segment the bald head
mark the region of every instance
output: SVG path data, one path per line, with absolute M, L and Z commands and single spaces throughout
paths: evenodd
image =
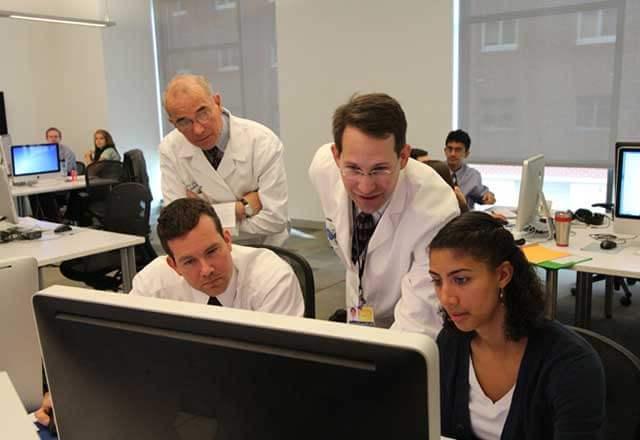
M 183 74 L 178 74 L 171 79 L 165 90 L 163 98 L 163 103 L 165 110 L 170 115 L 169 105 L 171 100 L 180 95 L 191 95 L 195 94 L 199 95 L 210 96 L 214 95 L 211 85 L 207 79 L 203 75 Z

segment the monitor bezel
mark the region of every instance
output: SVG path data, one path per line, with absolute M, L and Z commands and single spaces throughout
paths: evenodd
M 61 170 L 61 166 L 59 158 L 60 156 L 60 148 L 58 143 L 43 143 L 39 144 L 11 145 L 11 173 L 14 178 L 23 178 L 44 176 L 47 175 L 60 174 Z M 15 167 L 15 153 L 18 149 L 38 147 L 50 147 L 54 145 L 56 150 L 57 164 L 57 168 L 54 170 L 40 171 L 32 173 L 25 173 L 17 174 Z
M 640 143 L 636 142 L 617 142 L 615 145 L 615 166 L 614 170 L 615 186 L 614 213 L 614 219 L 624 219 L 636 221 L 640 221 L 640 215 L 631 215 L 620 212 L 621 207 L 620 198 L 622 194 L 620 190 L 622 177 L 621 168 L 623 165 L 622 157 L 624 152 L 629 151 L 638 152 L 640 155 Z
M 540 202 L 540 192 L 543 190 L 545 169 L 546 165 L 544 155 L 539 154 L 523 160 L 516 218 L 515 231 L 521 232 L 525 232 L 527 227 L 535 223 L 536 216 Z M 540 180 L 537 180 L 538 174 L 542 174 Z M 541 170 L 541 173 L 537 173 L 536 170 Z M 535 196 L 533 193 L 535 188 Z

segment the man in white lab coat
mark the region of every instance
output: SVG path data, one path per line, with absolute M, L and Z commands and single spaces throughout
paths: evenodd
M 167 256 L 158 257 L 135 276 L 130 294 L 288 315 L 304 316 L 304 305 L 299 282 L 291 266 L 270 250 L 232 245 L 230 233 L 222 228 L 220 221 L 211 205 L 199 199 L 182 198 L 173 202 L 162 210 L 158 220 L 158 235 Z
M 310 177 L 319 194 L 325 217 L 325 228 L 329 242 L 346 267 L 346 292 L 347 320 L 351 322 L 425 333 L 435 338 L 443 324 L 438 312 L 439 305 L 428 271 L 427 247 L 440 228 L 460 212 L 452 189 L 430 168 L 409 159 L 411 147 L 406 143 L 406 119 L 403 111 L 396 99 L 384 94 L 369 94 L 352 97 L 348 103 L 336 109 L 333 120 L 334 143 L 324 145 L 317 151 L 309 170 Z
M 275 134 L 266 127 L 256 122 L 236 117 L 222 107 L 220 95 L 214 94 L 208 81 L 203 76 L 189 75 L 178 75 L 169 82 L 164 95 L 164 105 L 171 122 L 175 127 L 160 143 L 161 186 L 165 205 L 181 197 L 195 197 L 203 199 L 215 207 L 225 227 L 229 227 L 235 221 L 240 233 L 240 238 L 250 237 L 257 242 L 281 246 L 288 236 L 288 192 L 283 156 L 283 145 Z

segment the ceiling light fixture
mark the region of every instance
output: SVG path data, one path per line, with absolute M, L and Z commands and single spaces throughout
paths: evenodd
M 103 28 L 115 25 L 117 23 L 110 21 L 105 21 L 67 17 L 52 16 L 11 11 L 0 11 L 0 17 L 10 18 L 23 20 L 54 23 L 61 24 L 69 24 Z

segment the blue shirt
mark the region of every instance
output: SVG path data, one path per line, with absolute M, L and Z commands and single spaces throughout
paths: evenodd
M 489 191 L 488 187 L 482 184 L 482 179 L 478 170 L 470 167 L 464 162 L 459 169 L 455 171 L 451 171 L 452 178 L 460 188 L 466 199 L 469 210 L 474 208 L 475 203 L 482 203 L 482 196 Z

